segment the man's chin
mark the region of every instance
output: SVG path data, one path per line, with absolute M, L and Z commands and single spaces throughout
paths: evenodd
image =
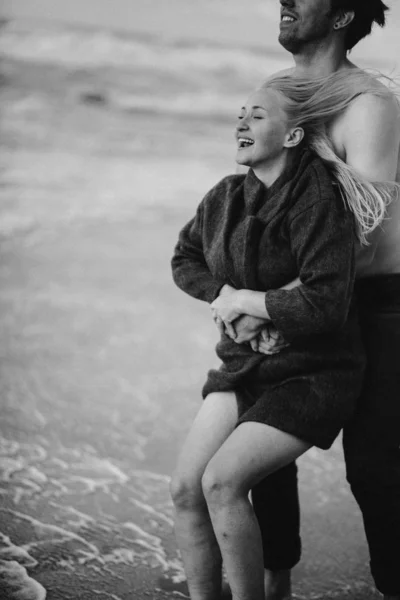
M 300 42 L 292 36 L 288 35 L 287 32 L 285 32 L 281 31 L 279 35 L 278 40 L 282 47 L 287 51 L 293 54 L 297 54 L 299 50 L 300 46 Z

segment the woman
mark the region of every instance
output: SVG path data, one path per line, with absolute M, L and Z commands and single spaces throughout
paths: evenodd
M 222 364 L 219 370 L 211 370 L 203 390 L 203 403 L 182 450 L 171 488 L 176 511 L 176 531 L 192 600 L 209 600 L 220 597 L 222 559 L 234 600 L 260 600 L 264 598 L 262 545 L 258 525 L 248 498 L 249 491 L 263 478 L 288 464 L 314 445 L 328 449 L 351 414 L 362 383 L 364 360 L 353 302 L 355 223 L 361 239 L 380 222 L 391 190 L 365 183 L 333 156 L 322 125 L 328 110 L 337 115 L 353 97 L 347 73 L 346 86 L 337 73 L 321 93 L 321 83 L 293 81 L 290 77 L 275 77 L 250 96 L 239 117 L 237 163 L 252 167 L 247 175 L 227 176 L 206 195 L 193 219 L 182 229 L 172 262 L 175 283 L 192 296 L 209 302 L 222 334 L 216 350 Z M 236 344 L 224 331 L 243 314 L 270 320 L 290 345 L 277 355 L 269 356 L 254 351 L 249 344 Z M 277 289 L 299 276 L 302 285 L 292 289 Z M 331 174 L 335 174 L 341 189 L 332 185 Z M 355 87 L 360 94 L 360 81 Z

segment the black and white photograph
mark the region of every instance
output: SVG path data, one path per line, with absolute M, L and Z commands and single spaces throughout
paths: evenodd
M 391 0 L 1 0 L 0 15 L 0 600 L 400 600 L 400 3 Z

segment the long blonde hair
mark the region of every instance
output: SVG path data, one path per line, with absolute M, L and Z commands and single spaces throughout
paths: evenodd
M 379 226 L 385 217 L 387 205 L 399 194 L 400 186 L 394 182 L 370 182 L 338 157 L 334 151 L 332 143 L 328 136 L 327 129 L 332 119 L 342 113 L 354 99 L 363 94 L 370 94 L 388 99 L 393 97 L 393 91 L 365 72 L 358 69 L 353 69 L 335 73 L 327 77 L 313 78 L 300 78 L 290 75 L 274 75 L 262 84 L 261 89 L 273 89 L 283 96 L 283 108 L 287 116 L 290 127 L 303 127 L 305 134 L 305 142 L 326 164 L 339 186 L 344 201 L 355 216 L 358 237 L 361 243 L 368 244 L 366 236 Z

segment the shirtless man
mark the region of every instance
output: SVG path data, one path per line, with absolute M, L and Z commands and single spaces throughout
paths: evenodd
M 387 600 L 400 600 L 400 375 L 396 360 L 400 345 L 400 201 L 393 201 L 388 210 L 389 220 L 372 237 L 370 245 L 359 249 L 357 260 L 358 294 L 369 365 L 366 384 L 356 417 L 344 430 L 344 447 L 348 481 L 362 512 L 371 556 L 371 570 L 377 587 Z M 347 58 L 348 51 L 370 32 L 374 22 L 384 26 L 386 7 L 381 0 L 280 0 L 281 14 L 279 43 L 293 55 L 295 65 L 289 72 L 304 76 L 324 76 L 336 71 L 357 68 Z M 400 180 L 399 148 L 400 144 L 400 118 L 398 100 L 363 94 L 357 98 L 341 117 L 330 124 L 330 135 L 337 155 L 371 181 Z M 299 515 L 296 466 L 292 464 L 260 483 L 253 492 L 253 503 L 260 524 L 264 545 L 266 600 L 287 600 L 291 598 L 290 570 L 300 559 Z M 235 339 L 239 343 L 252 339 L 266 324 L 251 318 L 242 317 L 235 326 Z

